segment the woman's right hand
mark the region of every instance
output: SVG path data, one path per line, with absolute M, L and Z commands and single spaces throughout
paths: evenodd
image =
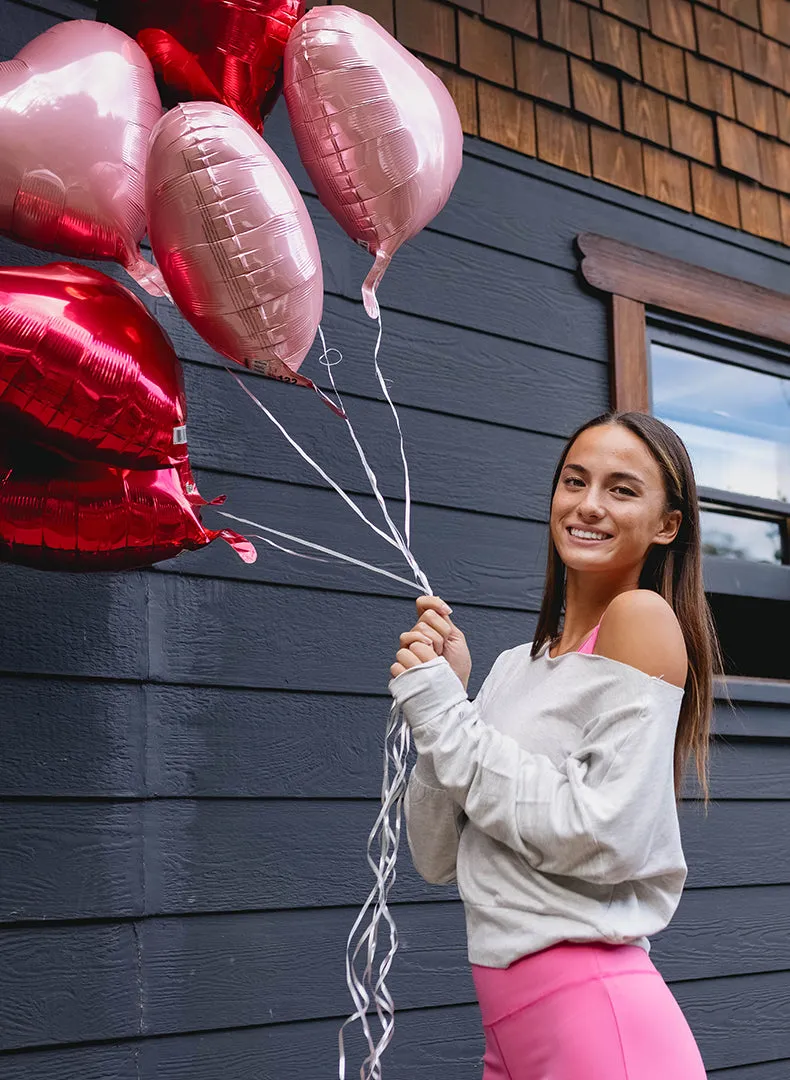
M 445 658 L 466 689 L 471 672 L 472 664 L 471 656 L 463 633 L 450 619 L 451 609 L 439 596 L 422 596 L 416 600 L 418 620 L 412 630 L 400 636 L 402 646 L 410 647 L 415 641 L 414 635 L 421 635 L 429 639 L 436 654 Z

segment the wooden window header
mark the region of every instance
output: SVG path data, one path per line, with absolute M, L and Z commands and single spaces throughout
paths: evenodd
M 790 345 L 790 295 L 778 292 L 591 233 L 583 233 L 576 238 L 582 256 L 581 271 L 585 280 L 595 288 L 635 302 L 664 309 Z

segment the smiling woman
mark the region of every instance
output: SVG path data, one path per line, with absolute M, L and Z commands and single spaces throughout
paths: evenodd
M 707 801 L 707 750 L 712 702 L 712 672 L 721 662 L 702 583 L 699 514 L 692 464 L 678 435 L 654 416 L 613 411 L 594 418 L 572 434 L 557 465 L 552 483 L 547 576 L 535 639 L 500 654 L 474 703 L 465 695 L 471 661 L 464 636 L 439 597 L 420 598 L 416 625 L 402 635 L 389 689 L 410 725 L 419 756 L 406 795 L 407 834 L 416 869 L 431 883 L 456 882 L 465 905 L 469 953 L 487 1040 L 484 1080 L 527 1080 L 545 1073 L 547 1061 L 556 1080 L 651 1080 L 668 1074 L 679 1080 L 703 1080 L 705 1068 L 690 1029 L 666 983 L 649 959 L 649 937 L 667 926 L 679 903 L 687 873 L 676 812 L 684 770 L 692 752 Z

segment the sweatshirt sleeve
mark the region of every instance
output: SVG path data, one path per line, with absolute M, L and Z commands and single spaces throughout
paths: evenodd
M 528 751 L 512 738 L 484 721 L 480 699 L 470 703 L 459 681 L 442 657 L 409 670 L 391 681 L 390 688 L 412 730 L 418 753 L 430 759 L 438 783 L 478 828 L 524 857 L 530 865 L 544 873 L 572 876 L 601 885 L 654 876 L 674 867 L 660 865 L 668 845 L 656 843 L 658 832 L 669 830 L 679 834 L 672 778 L 674 740 L 682 689 L 606 657 L 595 657 L 601 664 L 590 664 L 587 656 L 585 669 L 567 669 L 571 679 L 562 684 L 562 693 L 574 715 L 587 708 L 578 747 L 558 765 L 544 754 Z M 525 702 L 525 721 L 529 722 L 529 702 Z
M 456 881 L 456 860 L 465 813 L 453 796 L 440 784 L 430 755 L 418 752 L 418 756 L 409 778 L 404 803 L 407 839 L 414 866 L 422 878 L 430 884 L 448 884 Z M 453 701 L 469 701 L 463 685 L 443 660 L 453 680 Z M 494 677 L 497 661 L 482 686 L 476 701 L 482 705 Z

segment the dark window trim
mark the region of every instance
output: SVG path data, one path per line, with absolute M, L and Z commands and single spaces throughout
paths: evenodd
M 592 233 L 581 233 L 576 240 L 583 257 L 581 267 L 585 280 L 592 286 L 620 299 L 667 310 L 764 338 L 790 345 L 790 296 Z

